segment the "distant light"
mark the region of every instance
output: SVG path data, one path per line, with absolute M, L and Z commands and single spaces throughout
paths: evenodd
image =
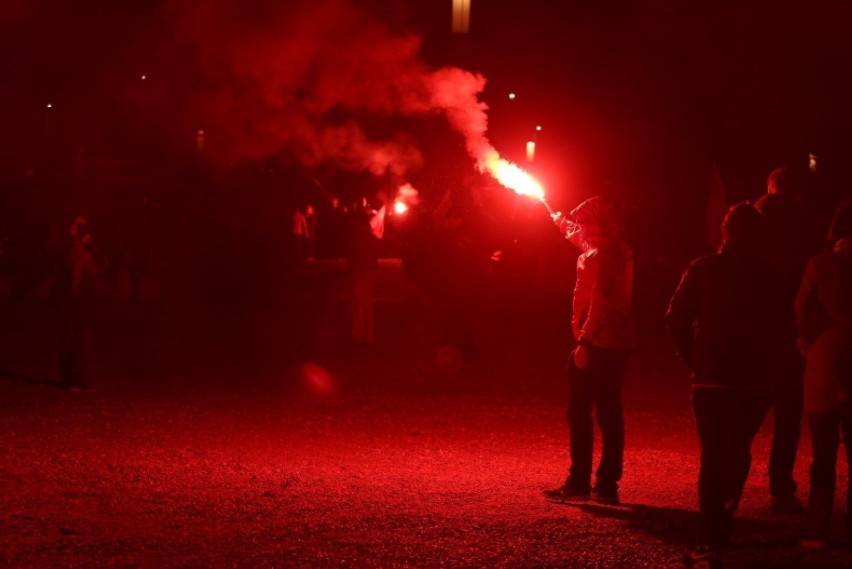
M 514 93 L 509 93 L 508 97 L 510 100 L 514 100 L 516 98 L 516 94 Z
M 394 203 L 394 209 L 395 213 L 400 215 L 404 214 L 408 210 L 408 206 L 403 202 L 402 201 L 398 201 Z
M 531 162 L 534 160 L 535 151 L 536 145 L 534 141 L 528 141 L 526 144 L 526 156 L 528 161 Z
M 539 125 L 538 125 L 535 127 L 536 131 L 541 131 L 542 129 L 543 128 Z
M 813 153 L 809 153 L 809 170 L 812 172 L 817 172 L 818 168 L 817 155 Z
M 146 80 L 147 78 L 147 76 L 143 74 L 143 75 L 140 76 L 141 80 Z
M 468 33 L 470 24 L 470 10 L 471 0 L 453 0 L 452 27 L 452 31 L 455 33 Z
M 52 104 L 50 103 L 49 102 L 46 106 L 46 108 L 52 108 Z

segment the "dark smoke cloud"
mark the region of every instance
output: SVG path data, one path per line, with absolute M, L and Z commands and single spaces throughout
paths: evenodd
M 188 53 L 202 73 L 197 86 L 193 89 L 185 118 L 208 133 L 211 148 L 219 147 L 229 158 L 260 158 L 284 152 L 296 155 L 306 166 L 332 161 L 345 168 L 381 175 L 388 170 L 399 176 L 422 165 L 423 157 L 411 135 L 390 129 L 391 119 L 402 117 L 446 121 L 466 138 L 468 151 L 479 161 L 488 150 L 486 106 L 478 99 L 486 80 L 480 75 L 456 68 L 430 69 L 420 58 L 420 39 L 413 34 L 396 32 L 364 10 L 344 0 L 310 0 L 302 2 L 242 2 L 231 0 L 186 0 L 172 3 L 167 11 L 184 53 Z

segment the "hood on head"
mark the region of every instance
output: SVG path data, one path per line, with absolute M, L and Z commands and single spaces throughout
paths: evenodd
M 618 232 L 619 226 L 607 202 L 600 196 L 594 196 L 584 201 L 570 212 L 571 219 L 581 226 L 584 231 L 599 234 L 608 234 Z

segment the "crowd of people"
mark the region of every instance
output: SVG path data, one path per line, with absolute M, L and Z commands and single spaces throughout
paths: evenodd
M 770 408 L 774 411 L 774 432 L 769 464 L 771 508 L 775 512 L 808 514 L 807 530 L 800 543 L 804 547 L 822 548 L 829 544 L 835 492 L 837 455 L 842 432 L 848 463 L 852 463 L 849 441 L 852 431 L 852 198 L 839 202 L 822 246 L 817 221 L 810 215 L 792 171 L 782 167 L 770 173 L 766 194 L 752 203 L 744 202 L 731 206 L 721 225 L 723 241 L 718 251 L 690 262 L 668 305 L 666 324 L 678 354 L 693 374 L 692 401 L 701 452 L 698 486 L 701 543 L 685 559 L 687 567 L 721 568 L 733 521 L 751 466 L 751 445 Z M 633 257 L 603 199 L 595 196 L 567 214 L 553 217 L 562 234 L 579 249 L 572 328 L 576 344 L 568 364 L 570 453 L 571 463 L 566 481 L 557 488 L 544 491 L 549 498 L 561 501 L 593 499 L 604 504 L 618 503 L 624 446 L 621 385 L 633 340 L 630 303 L 633 280 Z M 793 474 L 803 414 L 808 418 L 813 450 L 808 507 L 802 506 Z M 592 486 L 593 409 L 602 435 L 601 457 Z M 852 539 L 852 495 L 847 491 L 848 531 Z

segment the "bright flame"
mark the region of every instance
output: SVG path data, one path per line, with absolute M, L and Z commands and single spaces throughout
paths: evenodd
M 393 205 L 393 211 L 398 215 L 405 214 L 411 206 L 417 205 L 419 202 L 419 192 L 409 183 L 405 183 L 398 188 Z
M 500 157 L 498 153 L 492 150 L 488 153 L 483 162 L 485 167 L 499 183 L 521 195 L 533 197 L 539 200 L 543 200 L 545 196 L 544 191 L 540 184 L 527 173 L 516 165 Z

